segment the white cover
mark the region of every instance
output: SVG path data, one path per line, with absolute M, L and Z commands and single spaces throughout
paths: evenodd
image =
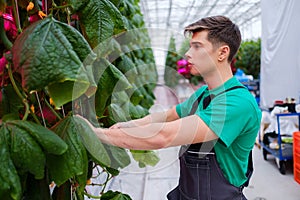
M 300 0 L 261 0 L 262 22 L 262 33 L 261 40 L 262 44 L 261 55 L 261 73 L 260 94 L 261 100 L 260 104 L 262 108 L 272 107 L 275 100 L 283 100 L 287 97 L 291 97 L 296 99 L 297 103 L 299 102 L 300 88 L 300 20 Z

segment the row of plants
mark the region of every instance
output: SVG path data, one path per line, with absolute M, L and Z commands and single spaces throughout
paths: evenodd
M 259 37 L 258 39 L 246 40 L 242 42 L 239 50 L 236 57 L 236 61 L 234 64 L 235 68 L 239 68 L 243 70 L 245 74 L 252 75 L 255 79 L 259 79 L 260 72 L 261 44 L 261 40 Z
M 86 123 L 74 115 L 79 114 L 85 117 L 96 127 L 108 127 L 117 122 L 138 118 L 147 114 L 154 101 L 153 90 L 157 81 L 157 74 L 149 36 L 143 20 L 138 0 L 41 0 L 0 0 L 0 57 L 0 82 L 1 86 L 0 101 L 0 199 L 45 199 L 84 199 L 84 196 L 103 199 L 131 199 L 128 195 L 115 191 L 106 191 L 106 186 L 112 178 L 118 175 L 121 169 L 129 165 L 132 156 L 140 166 L 155 165 L 159 160 L 155 152 L 149 151 L 128 150 L 101 143 Z M 85 188 L 92 178 L 105 173 L 106 178 L 103 183 L 91 184 L 102 188 L 100 194 L 88 194 Z

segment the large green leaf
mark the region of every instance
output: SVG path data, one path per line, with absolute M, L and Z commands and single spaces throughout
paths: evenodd
M 130 150 L 131 153 L 135 161 L 136 160 L 138 162 L 140 167 L 145 167 L 146 165 L 155 166 L 159 161 L 160 160 L 156 153 L 153 151 L 135 150 Z
M 114 92 L 112 95 L 111 103 L 117 104 L 121 106 L 125 103 L 129 102 L 130 100 L 130 99 L 125 91 L 121 91 L 119 92 Z
M 28 121 L 16 120 L 14 121 L 10 121 L 12 122 L 8 123 L 19 128 L 27 131 L 43 148 L 46 152 L 51 154 L 60 155 L 67 151 L 68 145 L 56 134 L 50 130 L 42 126 Z
M 101 196 L 101 200 L 131 200 L 130 196 L 126 194 L 124 194 L 120 192 L 114 192 L 110 190 L 108 191 Z
M 129 0 L 120 0 L 119 5 L 119 7 L 118 7 L 124 16 L 127 16 L 128 18 L 132 18 L 133 15 L 137 12 L 138 12 L 139 8 L 138 4 L 137 6 L 137 2 L 136 0 L 134 5 L 133 1 Z
M 129 165 L 131 161 L 129 156 L 125 149 L 118 147 L 110 145 L 105 145 L 107 149 L 111 159 L 111 168 L 118 169 L 123 168 Z
M 154 103 L 154 99 L 150 92 L 147 91 L 145 87 L 140 87 L 139 90 L 143 96 L 143 100 L 142 98 L 140 102 L 138 103 L 145 108 L 149 109 Z
M 24 106 L 21 100 L 17 95 L 12 86 L 13 85 L 6 85 L 8 86 L 3 86 L 3 88 L 1 88 L 2 100 L 1 104 L 3 112 L 0 114 L 4 114 L 3 115 L 11 113 L 18 114 L 20 109 L 24 107 Z
M 71 5 L 71 6 L 73 10 L 73 12 L 77 12 L 79 10 L 84 6 L 86 5 L 86 3 L 90 0 L 67 0 L 68 4 Z
M 141 109 L 130 102 L 128 104 L 129 114 L 132 120 L 133 119 L 137 119 L 143 117 L 145 113 L 143 110 L 143 112 L 139 112 L 141 111 Z
M 138 105 L 140 102 L 144 97 L 144 96 L 141 92 L 139 88 L 134 84 L 131 85 L 134 87 L 127 89 L 129 90 L 126 90 L 127 95 L 130 97 L 130 101 L 135 105 Z
M 110 103 L 109 110 L 109 117 L 115 122 L 123 122 L 128 120 L 129 118 L 129 114 L 125 111 L 117 104 L 112 103 L 111 105 Z
M 94 80 L 91 80 L 92 75 L 88 74 L 91 70 L 87 70 L 83 65 L 83 61 L 87 56 L 90 60 L 94 58 L 93 54 L 88 44 L 82 35 L 74 28 L 64 23 L 58 21 L 51 17 L 39 21 L 31 25 L 26 29 L 22 33 L 15 42 L 12 49 L 13 60 L 14 66 L 22 73 L 22 86 L 29 91 L 40 90 L 46 87 L 48 88 L 49 93 L 57 107 L 69 102 L 85 93 L 92 87 L 95 92 L 95 88 Z M 72 90 L 75 81 L 77 85 L 76 90 Z
M 44 169 L 46 161 L 45 155 L 40 146 L 37 142 L 33 139 L 28 131 L 22 127 L 14 126 L 16 125 L 9 122 L 3 125 L 5 129 L 9 132 L 10 138 L 6 141 L 9 143 L 11 158 L 20 175 L 29 172 L 34 175 L 36 179 L 42 179 L 44 176 Z
M 110 38 L 102 42 L 102 45 L 97 46 L 94 50 L 98 57 L 105 58 L 109 56 L 109 57 L 111 60 L 115 60 L 118 56 L 119 57 L 122 52 L 120 44 L 113 38 Z M 103 48 L 104 47 L 106 48 Z
M 48 161 L 47 163 L 49 170 L 50 175 L 53 181 L 59 186 L 69 179 L 73 177 L 87 174 L 87 166 L 88 164 L 87 153 L 83 144 L 79 136 L 77 127 L 74 122 L 73 118 L 71 116 L 67 116 L 51 129 L 60 136 L 68 145 L 68 150 L 63 154 L 59 156 L 54 155 L 50 155 L 47 157 Z
M 109 105 L 108 101 L 111 96 L 114 92 L 118 92 L 127 89 L 131 87 L 130 83 L 128 81 L 121 71 L 119 70 L 113 65 L 106 60 L 104 59 L 100 59 L 94 62 L 94 70 L 95 80 L 99 80 L 98 85 L 98 86 L 95 98 L 95 105 L 97 116 L 100 117 L 102 116 L 105 109 L 107 105 Z
M 90 127 L 84 120 L 78 117 L 74 116 L 74 122 L 73 122 L 77 129 L 77 133 L 79 134 L 84 145 L 87 150 L 93 159 L 95 163 L 107 166 L 110 166 L 110 159 L 102 143 Z
M 126 55 L 121 55 L 116 62 L 116 67 L 128 78 L 126 79 L 130 79 L 130 82 L 135 80 L 135 79 L 138 74 L 137 70 L 136 69 L 135 65 L 132 60 L 131 58 Z
M 124 26 L 122 16 L 118 9 L 108 0 L 89 0 L 82 9 L 79 10 L 79 16 L 82 28 L 85 36 L 89 42 L 92 47 L 94 48 L 102 42 L 111 37 L 112 37 L 116 29 L 120 30 L 124 30 Z M 104 48 L 106 46 L 100 45 Z
M 0 199 L 5 199 L 9 200 L 12 199 L 17 200 L 21 199 L 21 192 L 22 194 L 20 180 L 9 154 L 9 150 L 5 140 L 5 135 L 9 134 L 7 129 L 3 126 L 2 126 L 0 130 L 0 184 Z

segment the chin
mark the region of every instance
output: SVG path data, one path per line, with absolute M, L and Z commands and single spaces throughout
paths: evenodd
M 192 69 L 190 72 L 190 74 L 194 75 L 195 76 L 200 76 L 201 75 L 200 72 L 197 71 Z

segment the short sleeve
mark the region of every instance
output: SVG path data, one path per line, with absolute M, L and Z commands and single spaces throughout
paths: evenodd
M 242 101 L 235 96 L 233 92 L 226 92 L 230 95 L 221 95 L 215 98 L 207 108 L 207 109 L 199 111 L 198 109 L 196 113 L 207 125 L 222 141 L 227 147 L 231 145 L 234 140 L 242 133 L 246 133 L 245 127 L 251 128 L 251 117 L 255 117 L 248 113 L 254 113 L 252 103 L 246 99 Z M 254 120 L 257 121 L 257 119 Z
M 200 88 L 193 93 L 188 99 L 181 103 L 177 105 L 176 106 L 176 111 L 178 115 L 180 118 L 188 116 L 191 110 L 194 103 L 197 99 L 202 93 L 203 91 L 207 89 L 207 86 L 204 86 Z

